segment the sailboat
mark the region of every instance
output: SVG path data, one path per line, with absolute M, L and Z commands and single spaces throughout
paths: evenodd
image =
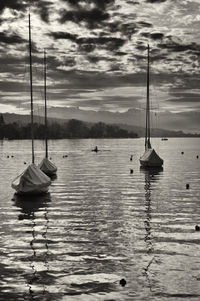
M 34 149 L 34 141 L 33 120 L 33 99 L 32 78 L 32 59 L 31 34 L 31 30 L 30 13 L 29 15 L 29 48 L 30 70 L 30 88 L 31 110 L 31 129 L 32 151 L 32 162 L 25 171 L 14 179 L 11 185 L 13 189 L 15 189 L 18 194 L 29 194 L 33 195 L 37 194 L 42 194 L 47 192 L 51 182 L 50 178 L 46 175 L 35 165 L 34 160 L 35 162 Z
M 45 157 L 41 162 L 39 165 L 39 168 L 47 175 L 51 177 L 51 176 L 55 176 L 56 172 L 57 172 L 57 168 L 48 158 L 48 139 L 47 134 L 48 130 L 47 123 L 47 99 L 46 94 L 47 96 L 46 89 L 46 53 L 44 50 L 44 90 L 45 108 Z
M 150 140 L 150 113 L 149 94 L 149 64 L 149 46 L 148 44 L 148 48 L 147 67 L 147 91 L 146 110 L 146 121 L 145 140 L 145 150 L 144 154 L 140 157 L 140 162 L 141 166 L 146 168 L 157 167 L 162 167 L 163 163 L 163 158 L 162 160 L 153 148 L 152 148 Z

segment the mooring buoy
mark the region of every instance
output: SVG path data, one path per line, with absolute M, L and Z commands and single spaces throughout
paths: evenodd
M 119 283 L 120 283 L 120 284 L 123 288 L 126 284 L 126 280 L 123 278 L 122 278 Z

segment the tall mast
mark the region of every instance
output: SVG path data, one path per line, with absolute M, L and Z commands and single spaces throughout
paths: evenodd
M 33 97 L 32 80 L 32 54 L 31 37 L 31 30 L 30 13 L 29 16 L 29 55 L 30 71 L 30 90 L 31 106 L 31 131 L 32 147 L 32 163 L 34 163 L 34 138 L 33 121 Z
M 45 155 L 47 159 L 48 157 L 48 146 L 47 131 L 48 133 L 47 124 L 47 104 L 46 89 L 46 53 L 44 50 L 44 90 L 45 106 L 45 148 L 46 146 L 45 151 Z
M 145 150 L 149 149 L 150 147 L 151 149 L 150 136 L 150 113 L 149 96 L 149 45 L 148 43 L 148 48 L 147 65 L 147 92 L 146 109 L 146 123 L 145 140 Z

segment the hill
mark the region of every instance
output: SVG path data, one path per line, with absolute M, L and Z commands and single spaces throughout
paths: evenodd
M 200 134 L 186 133 L 182 131 L 175 131 L 164 129 L 159 129 L 154 128 L 152 129 L 151 130 L 151 136 L 154 137 L 200 137 Z M 2 115 L 5 124 L 9 124 L 16 123 L 22 126 L 22 125 L 26 125 L 31 122 L 30 121 L 30 116 L 28 115 L 21 115 L 17 114 L 4 113 L 0 115 Z M 116 123 L 112 122 L 114 123 L 109 123 L 110 126 L 115 126 L 119 128 L 135 134 L 140 137 L 144 137 L 145 133 L 145 129 L 143 127 L 121 123 Z M 60 126 L 64 125 L 65 123 L 69 122 L 70 119 L 53 118 L 51 116 L 49 119 L 48 117 L 48 122 L 51 126 L 51 124 L 56 124 Z M 35 123 L 40 124 L 44 124 L 44 117 L 35 115 L 34 118 Z M 83 123 L 89 128 L 90 128 L 95 124 L 97 123 L 93 122 L 89 122 L 88 120 Z

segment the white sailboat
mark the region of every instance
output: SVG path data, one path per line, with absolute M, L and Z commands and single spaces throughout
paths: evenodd
M 32 195 L 37 194 L 42 194 L 47 192 L 51 182 L 50 178 L 46 175 L 35 165 L 34 160 L 34 142 L 33 121 L 33 99 L 32 78 L 32 61 L 31 34 L 31 30 L 30 13 L 29 15 L 29 48 L 30 70 L 30 87 L 31 109 L 31 127 L 32 149 L 32 162 L 25 171 L 14 179 L 11 185 L 13 189 L 15 189 L 18 194 L 30 194 Z
M 149 94 L 149 46 L 148 44 L 148 49 L 147 68 L 147 92 L 146 111 L 146 121 L 145 140 L 145 150 L 144 154 L 140 157 L 140 162 L 141 166 L 146 168 L 157 167 L 162 167 L 163 163 L 163 158 L 162 160 L 153 148 L 152 148 L 150 140 L 150 113 Z
M 46 84 L 46 53 L 44 50 L 44 90 L 45 108 L 45 157 L 41 162 L 38 167 L 47 175 L 51 177 L 51 176 L 55 176 L 55 175 L 57 171 L 57 167 L 48 159 L 48 139 L 47 134 L 48 130 L 47 119 L 47 109 Z

